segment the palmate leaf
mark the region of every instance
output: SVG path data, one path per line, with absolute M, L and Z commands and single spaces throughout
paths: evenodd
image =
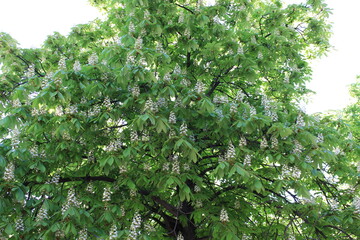
M 359 155 L 358 132 L 355 117 L 341 120 L 328 116 L 309 116 L 302 112 L 296 103 L 308 92 L 305 85 L 311 73 L 308 62 L 311 57 L 323 54 L 328 48 L 329 27 L 327 23 L 328 9 L 320 0 L 287 6 L 279 1 L 245 0 L 225 0 L 209 6 L 198 1 L 130 0 L 101 1 L 91 3 L 107 12 L 107 18 L 78 26 L 66 37 L 56 33 L 48 38 L 40 49 L 20 49 L 8 34 L 0 34 L 1 87 L 0 204 L 0 236 L 6 239 L 208 239 L 354 239 L 359 235 L 358 170 L 356 163 Z M 349 111 L 349 116 L 358 116 L 353 106 Z M 350 130 L 354 132 L 352 140 L 348 137 Z

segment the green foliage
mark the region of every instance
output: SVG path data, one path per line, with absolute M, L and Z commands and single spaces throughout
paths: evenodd
M 326 21 L 329 11 L 321 0 L 310 0 L 305 4 L 287 6 L 276 0 L 223 0 L 212 6 L 204 6 L 201 1 L 127 0 L 92 0 L 92 4 L 106 12 L 107 19 L 76 26 L 68 37 L 56 33 L 48 38 L 40 49 L 20 49 L 10 36 L 3 33 L 0 39 L 1 85 L 0 206 L 0 233 L 7 239 L 204 239 L 352 239 L 359 237 L 358 174 L 355 164 L 359 151 L 358 141 L 346 138 L 351 130 L 346 121 L 308 116 L 299 109 L 296 103 L 310 91 L 304 85 L 310 77 L 309 59 L 325 53 L 328 48 L 329 26 Z

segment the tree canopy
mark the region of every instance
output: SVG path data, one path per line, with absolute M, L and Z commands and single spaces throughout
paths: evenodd
M 13 38 L 4 32 L 0 34 L 1 90 L 0 159 L 0 234 L 6 239 L 175 239 L 179 240 L 222 239 L 356 239 L 360 234 L 358 223 L 360 210 L 358 156 L 360 143 L 351 137 L 352 129 L 345 120 L 306 115 L 297 104 L 311 92 L 304 84 L 311 78 L 310 60 L 325 53 L 329 47 L 330 26 L 327 22 L 329 11 L 322 0 L 310 0 L 302 4 L 285 5 L 280 0 L 224 0 L 208 7 L 203 1 L 184 0 L 91 0 L 92 4 L 103 11 L 107 18 L 74 27 L 68 37 L 54 32 L 39 49 L 21 49 Z

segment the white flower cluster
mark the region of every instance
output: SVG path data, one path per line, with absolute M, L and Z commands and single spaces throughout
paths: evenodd
M 143 38 L 142 40 L 141 36 L 140 36 L 136 39 L 134 48 L 138 50 L 142 49 L 143 43 Z
M 165 49 L 164 51 L 162 43 L 158 42 L 157 43 L 156 50 L 160 53 L 165 54 Z
M 106 146 L 105 151 L 106 151 L 110 152 L 115 151 L 121 148 L 122 146 L 122 142 L 119 140 L 114 140 L 110 142 L 108 146 Z
M 38 213 L 36 217 L 36 221 L 41 221 L 48 218 L 48 213 L 44 206 L 42 206 Z
M 122 165 L 120 166 L 119 167 L 119 173 L 122 174 L 127 172 L 127 170 L 126 166 Z
M 110 187 L 108 186 L 109 187 L 105 187 L 104 189 L 102 201 L 104 202 L 108 202 L 111 201 L 111 195 L 112 193 Z
M 168 104 L 165 98 L 161 97 L 157 100 L 156 105 L 159 107 L 167 107 Z
M 166 73 L 163 78 L 164 81 L 167 82 L 171 82 L 171 77 L 170 73 Z
M 236 157 L 236 153 L 235 148 L 232 143 L 230 143 L 227 150 L 225 157 L 226 157 L 226 160 L 231 160 L 235 158 Z
M 154 226 L 149 223 L 145 223 L 147 224 L 144 224 L 144 228 L 147 232 L 151 233 L 149 232 L 155 232 L 156 230 Z
M 357 213 L 360 213 L 360 197 L 355 197 L 353 201 L 353 205 L 355 209 L 356 214 Z
M 62 56 L 59 61 L 58 64 L 60 70 L 66 70 L 66 60 L 64 56 Z
M 162 170 L 167 172 L 168 171 L 170 170 L 170 163 L 167 162 L 163 164 L 162 169 Z
M 88 61 L 89 65 L 96 65 L 98 62 L 98 57 L 96 53 L 93 53 L 89 56 Z
M 299 127 L 305 127 L 305 122 L 302 115 L 300 114 L 299 114 L 296 121 L 296 126 Z
M 8 163 L 5 169 L 3 179 L 5 180 L 3 181 L 9 182 L 13 181 L 15 178 L 14 172 L 15 170 L 15 165 L 11 162 L 9 163 Z
M 230 103 L 230 113 L 234 114 L 238 112 L 237 106 L 238 105 L 234 103 Z
M 180 84 L 186 87 L 190 86 L 190 84 L 191 84 L 189 80 L 185 78 L 183 78 L 180 83 L 182 83 Z
M 250 166 L 251 164 L 251 155 L 250 154 L 246 154 L 245 156 L 243 165 L 246 166 Z
M 64 205 L 63 205 L 61 210 L 62 214 L 63 216 L 67 210 L 71 207 L 79 207 L 81 204 L 78 200 L 76 196 L 75 197 L 75 192 L 73 188 L 69 189 L 67 199 Z
M 236 98 L 235 96 L 235 100 L 239 102 L 243 102 L 245 95 L 240 89 L 237 93 Z
M 296 154 L 301 154 L 303 149 L 303 147 L 299 141 L 295 140 L 294 139 L 293 146 L 294 144 L 293 153 Z
M 190 165 L 188 163 L 184 163 L 183 166 L 182 166 L 184 171 L 190 171 Z
M 239 143 L 239 147 L 243 147 L 247 145 L 247 141 L 245 137 L 241 136 L 240 139 Z
M 128 238 L 128 240 L 136 240 L 138 235 L 140 234 L 140 231 L 138 230 L 141 226 L 141 217 L 139 213 L 137 211 L 134 215 L 130 228 L 130 232 Z
M 317 138 L 316 142 L 317 140 L 317 143 L 323 143 L 324 141 L 324 137 L 322 133 L 318 134 Z
M 177 239 L 175 240 L 184 240 L 184 238 L 181 232 L 179 232 L 177 236 Z
M 130 90 L 133 97 L 137 98 L 140 94 L 140 89 L 138 85 L 135 85 L 135 86 L 129 89 Z
M 106 97 L 104 100 L 103 105 L 109 110 L 113 109 L 112 108 L 112 104 L 111 101 L 109 97 Z
M 220 221 L 224 223 L 227 222 L 229 222 L 229 219 L 227 211 L 223 208 L 222 210 L 221 208 L 220 217 Z
M 65 114 L 74 115 L 78 113 L 78 109 L 77 106 L 73 105 L 70 105 L 69 107 L 65 109 Z
M 268 147 L 268 143 L 267 139 L 263 136 L 261 141 L 260 144 L 260 148 L 263 149 L 267 148 Z
M 135 32 L 135 26 L 133 22 L 130 22 L 129 27 L 129 33 L 131 34 Z
M 25 77 L 30 78 L 34 76 L 35 74 L 35 65 L 33 64 L 31 64 L 28 68 L 25 73 Z
M 134 198 L 137 196 L 137 192 L 136 189 L 130 189 L 130 194 L 129 192 L 130 196 L 130 197 Z
M 213 100 L 214 103 L 217 104 L 224 104 L 229 102 L 228 97 L 226 96 L 220 96 L 216 95 Z
M 277 149 L 278 147 L 278 143 L 279 143 L 277 138 L 274 136 L 272 136 L 271 139 L 271 146 L 273 149 Z
M 118 237 L 117 230 L 117 226 L 114 224 L 113 224 L 110 229 L 109 234 L 109 240 L 114 240 Z
M 176 124 L 176 117 L 174 112 L 172 111 L 171 110 L 169 117 L 169 123 L 172 124 Z
M 190 29 L 188 28 L 186 28 L 184 32 L 184 36 L 187 38 L 190 38 L 191 34 Z
M 81 65 L 79 60 L 76 60 L 73 66 L 73 70 L 76 72 L 80 72 L 81 70 Z
M 204 83 L 200 81 L 197 81 L 196 85 L 195 86 L 195 91 L 199 94 L 201 94 L 205 92 L 206 88 L 206 87 Z
M 291 177 L 296 179 L 300 178 L 301 175 L 301 171 L 296 167 L 290 167 L 286 165 L 283 165 L 282 168 L 282 176 L 287 177 Z
M 182 123 L 182 125 L 180 127 L 180 135 L 187 136 L 187 130 L 188 132 L 187 124 L 186 123 Z
M 87 240 L 88 235 L 87 232 L 87 228 L 83 228 L 85 229 L 80 230 L 78 234 L 79 235 L 77 239 L 78 240 Z
M 256 115 L 257 113 L 256 108 L 254 106 L 250 106 L 250 116 Z
M 173 72 L 174 74 L 179 75 L 182 73 L 181 67 L 177 64 L 176 65 Z
M 41 106 L 40 109 L 35 108 L 31 109 L 31 115 L 34 116 L 38 116 L 46 114 L 47 112 L 44 106 Z
M 14 108 L 21 107 L 21 103 L 19 99 L 16 99 L 12 101 L 12 105 Z
M 180 165 L 178 159 L 179 158 L 177 158 L 173 160 L 172 167 L 172 173 L 175 174 L 179 175 L 180 173 Z
M 20 232 L 24 231 L 25 227 L 24 228 L 24 223 L 22 218 L 18 218 L 15 223 L 15 229 Z
M 133 131 L 130 132 L 130 138 L 131 142 L 137 142 L 139 140 L 138 133 L 137 132 L 133 130 Z
M 197 185 L 194 186 L 194 191 L 195 193 L 199 193 L 201 190 L 201 188 Z
M 258 54 L 257 58 L 261 60 L 262 58 L 263 60 L 263 56 L 262 52 L 258 52 Z
M 251 38 L 251 43 L 256 44 L 257 44 L 257 41 L 255 36 L 253 35 Z
M 149 98 L 145 103 L 144 109 L 145 111 L 148 110 L 154 112 L 158 112 L 158 108 L 157 104 L 152 101 L 153 100 Z
M 60 230 L 59 230 L 55 232 L 55 237 L 59 239 L 61 239 L 65 238 L 65 234 L 64 231 Z
M 91 182 L 89 182 L 86 188 L 86 191 L 93 194 L 94 192 L 95 194 L 93 183 Z
M 49 184 L 58 184 L 60 179 L 60 175 L 58 174 L 54 174 L 50 180 L 51 181 L 46 182 Z

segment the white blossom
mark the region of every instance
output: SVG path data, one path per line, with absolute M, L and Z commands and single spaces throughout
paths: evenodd
M 170 164 L 167 162 L 163 164 L 162 170 L 165 171 L 169 171 L 170 169 Z
M 109 97 L 106 97 L 104 100 L 103 105 L 109 110 L 111 110 L 112 106 L 112 105 L 111 101 Z
M 243 162 L 244 166 L 248 166 L 251 165 L 251 155 L 250 154 L 246 154 L 244 160 L 244 164 Z
M 239 210 L 241 206 L 240 201 L 236 200 L 234 204 L 234 208 L 238 210 L 238 208 Z
M 195 91 L 199 94 L 204 93 L 206 89 L 206 87 L 204 83 L 200 81 L 197 81 L 196 85 L 195 86 Z
M 250 116 L 256 115 L 257 113 L 256 109 L 254 108 L 256 107 L 250 106 Z
M 87 228 L 83 228 L 85 229 L 80 230 L 78 234 L 79 235 L 77 239 L 78 240 L 87 240 L 88 235 L 87 232 Z
M 263 56 L 262 52 L 259 52 L 257 58 L 261 60 L 262 58 L 263 60 Z
M 190 169 L 190 165 L 188 163 L 184 163 L 183 166 L 183 170 L 185 171 L 189 171 Z
M 179 175 L 180 173 L 180 165 L 178 160 L 176 159 L 175 159 L 172 164 L 172 173 L 175 174 Z
M 21 107 L 21 103 L 19 99 L 15 99 L 14 101 L 13 99 L 12 105 L 14 108 Z
M 247 145 L 247 141 L 245 137 L 241 136 L 239 143 L 239 147 L 243 147 Z
M 89 56 L 88 61 L 89 65 L 96 65 L 98 62 L 98 57 L 96 53 L 93 53 Z
M 229 222 L 229 219 L 227 211 L 223 208 L 220 213 L 220 221 L 224 223 L 227 222 Z
M 140 233 L 139 229 L 141 226 L 141 217 L 139 213 L 137 211 L 134 215 L 130 228 L 130 232 L 128 238 L 128 240 L 136 240 Z
M 188 132 L 187 124 L 186 123 L 182 123 L 182 125 L 180 127 L 180 134 L 184 136 L 187 136 L 187 130 Z
M 169 123 L 172 124 L 176 124 L 176 117 L 174 112 L 172 111 L 171 110 L 169 117 Z
M 24 228 L 24 223 L 22 218 L 18 218 L 15 223 L 15 229 L 20 232 L 24 231 L 25 227 Z
M 62 56 L 59 61 L 58 64 L 60 70 L 66 70 L 66 63 L 65 58 L 66 57 Z
M 181 233 L 180 231 L 177 236 L 177 240 L 184 240 L 184 238 L 182 234 Z
M 260 144 L 260 148 L 263 149 L 267 148 L 268 146 L 268 142 L 266 138 L 264 137 L 263 137 Z
M 131 131 L 130 134 L 130 138 L 131 142 L 135 142 L 139 140 L 139 139 L 138 135 L 136 131 Z
M 41 221 L 48 218 L 48 214 L 47 210 L 43 205 L 37 214 L 36 219 L 36 221 Z
M 3 179 L 5 180 L 3 181 L 9 182 L 13 181 L 15 178 L 14 172 L 15 170 L 15 165 L 11 162 L 9 163 L 8 163 L 5 169 Z
M 226 158 L 227 160 L 231 160 L 235 158 L 236 156 L 235 148 L 232 143 L 230 143 L 227 150 L 226 154 Z
M 201 190 L 201 188 L 197 185 L 194 186 L 194 191 L 195 193 L 199 193 Z
M 171 77 L 169 73 L 167 73 L 163 76 L 165 77 L 163 78 L 165 82 L 171 82 Z
M 109 234 L 109 240 L 113 240 L 117 239 L 118 236 L 117 231 L 117 226 L 114 224 L 113 224 L 110 229 Z
M 131 34 L 135 32 L 135 26 L 132 21 L 131 23 L 130 21 L 129 28 L 129 33 Z
M 278 147 L 278 139 L 274 136 L 272 136 L 271 139 L 271 146 L 273 149 L 277 149 Z
M 303 147 L 299 141 L 295 140 L 294 139 L 293 146 L 294 144 L 293 153 L 296 154 L 301 154 L 303 149 Z
M 213 100 L 214 103 L 219 104 L 224 104 L 229 102 L 228 97 L 226 96 L 215 96 Z
M 93 183 L 91 182 L 89 182 L 86 188 L 86 191 L 93 194 L 94 192 L 95 194 Z
M 111 187 L 105 187 L 104 189 L 102 201 L 104 202 L 108 202 L 111 201 L 111 193 L 112 195 L 110 188 Z
M 317 138 L 316 142 L 317 140 L 317 143 L 323 143 L 324 141 L 324 137 L 322 133 L 318 134 Z
M 302 115 L 300 114 L 299 114 L 296 121 L 296 125 L 299 127 L 304 127 L 305 126 L 305 122 Z
M 79 61 L 77 60 L 76 60 L 73 66 L 73 70 L 76 72 L 80 72 L 81 70 L 81 65 Z
M 67 210 L 71 207 L 79 207 L 81 204 L 78 200 L 75 194 L 74 188 L 73 190 L 72 188 L 68 190 L 68 195 L 65 204 L 63 204 L 61 211 L 63 216 Z
M 140 89 L 138 85 L 136 85 L 132 88 L 131 89 L 131 93 L 133 97 L 137 98 L 140 94 Z
M 138 50 L 142 49 L 143 44 L 143 40 L 140 36 L 136 39 L 135 44 L 135 49 L 139 49 Z

